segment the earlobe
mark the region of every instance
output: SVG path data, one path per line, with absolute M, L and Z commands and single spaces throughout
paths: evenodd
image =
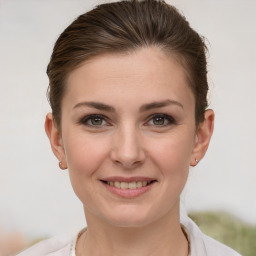
M 196 166 L 199 161 L 203 158 L 208 148 L 213 131 L 214 125 L 214 114 L 213 110 L 209 109 L 205 111 L 205 119 L 199 126 L 197 130 L 195 139 L 195 143 L 191 156 L 190 165 L 192 166 Z
M 48 113 L 46 116 L 45 123 L 45 130 L 50 142 L 52 150 L 55 155 L 59 161 L 62 165 L 62 168 L 60 169 L 66 169 L 66 159 L 65 152 L 62 141 L 61 133 L 60 133 L 56 123 L 54 120 L 52 113 Z

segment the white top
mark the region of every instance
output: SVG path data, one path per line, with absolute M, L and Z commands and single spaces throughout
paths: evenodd
M 202 233 L 198 226 L 189 218 L 187 217 L 181 221 L 182 226 L 185 227 L 190 243 L 190 256 L 242 256 L 236 252 L 232 249 L 209 237 Z M 76 256 L 75 252 L 76 242 L 79 234 L 73 239 L 61 237 L 56 237 L 45 240 L 18 254 L 17 256 Z

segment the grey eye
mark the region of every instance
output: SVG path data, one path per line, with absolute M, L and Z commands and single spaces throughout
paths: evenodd
M 92 125 L 98 126 L 103 124 L 103 120 L 104 119 L 100 118 L 96 117 L 98 118 L 92 118 L 88 120 L 89 124 Z
M 108 124 L 106 120 L 106 117 L 103 116 L 98 114 L 92 114 L 94 115 L 89 115 L 81 119 L 80 123 L 84 125 L 91 126 L 103 126 Z
M 167 120 L 163 117 L 154 117 L 152 120 L 154 125 L 165 125 L 167 122 Z
M 171 116 L 164 114 L 154 114 L 154 116 L 153 114 L 147 124 L 153 126 L 157 126 L 162 127 L 170 125 L 176 124 L 176 123 L 175 119 Z

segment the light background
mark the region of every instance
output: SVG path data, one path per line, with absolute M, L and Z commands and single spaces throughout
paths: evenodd
M 61 233 L 75 232 L 85 225 L 82 206 L 72 191 L 67 172 L 59 170 L 57 161 L 52 154 L 44 129 L 44 116 L 50 109 L 45 95 L 48 83 L 45 71 L 55 41 L 64 28 L 79 15 L 102 1 L 62 0 L 1 0 L 0 5 L 0 170 L 0 228 L 8 231 L 13 230 L 21 231 L 28 237 L 60 234 Z M 256 224 L 256 170 L 255 166 L 256 152 L 256 35 L 256 0 L 234 0 L 230 1 L 212 0 L 176 0 L 171 2 L 186 16 L 192 27 L 208 39 L 209 54 L 209 81 L 211 88 L 210 103 L 216 114 L 216 121 L 214 135 L 208 153 L 196 168 L 191 169 L 190 177 L 182 199 L 187 210 L 225 210 L 248 222 Z

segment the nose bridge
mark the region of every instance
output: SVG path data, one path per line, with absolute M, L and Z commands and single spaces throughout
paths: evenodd
M 119 126 L 114 136 L 112 148 L 112 159 L 116 162 L 120 163 L 121 164 L 126 168 L 130 168 L 135 166 L 144 161 L 145 156 L 143 148 L 141 144 L 141 135 L 139 129 L 132 123 L 126 122 L 126 123 Z

